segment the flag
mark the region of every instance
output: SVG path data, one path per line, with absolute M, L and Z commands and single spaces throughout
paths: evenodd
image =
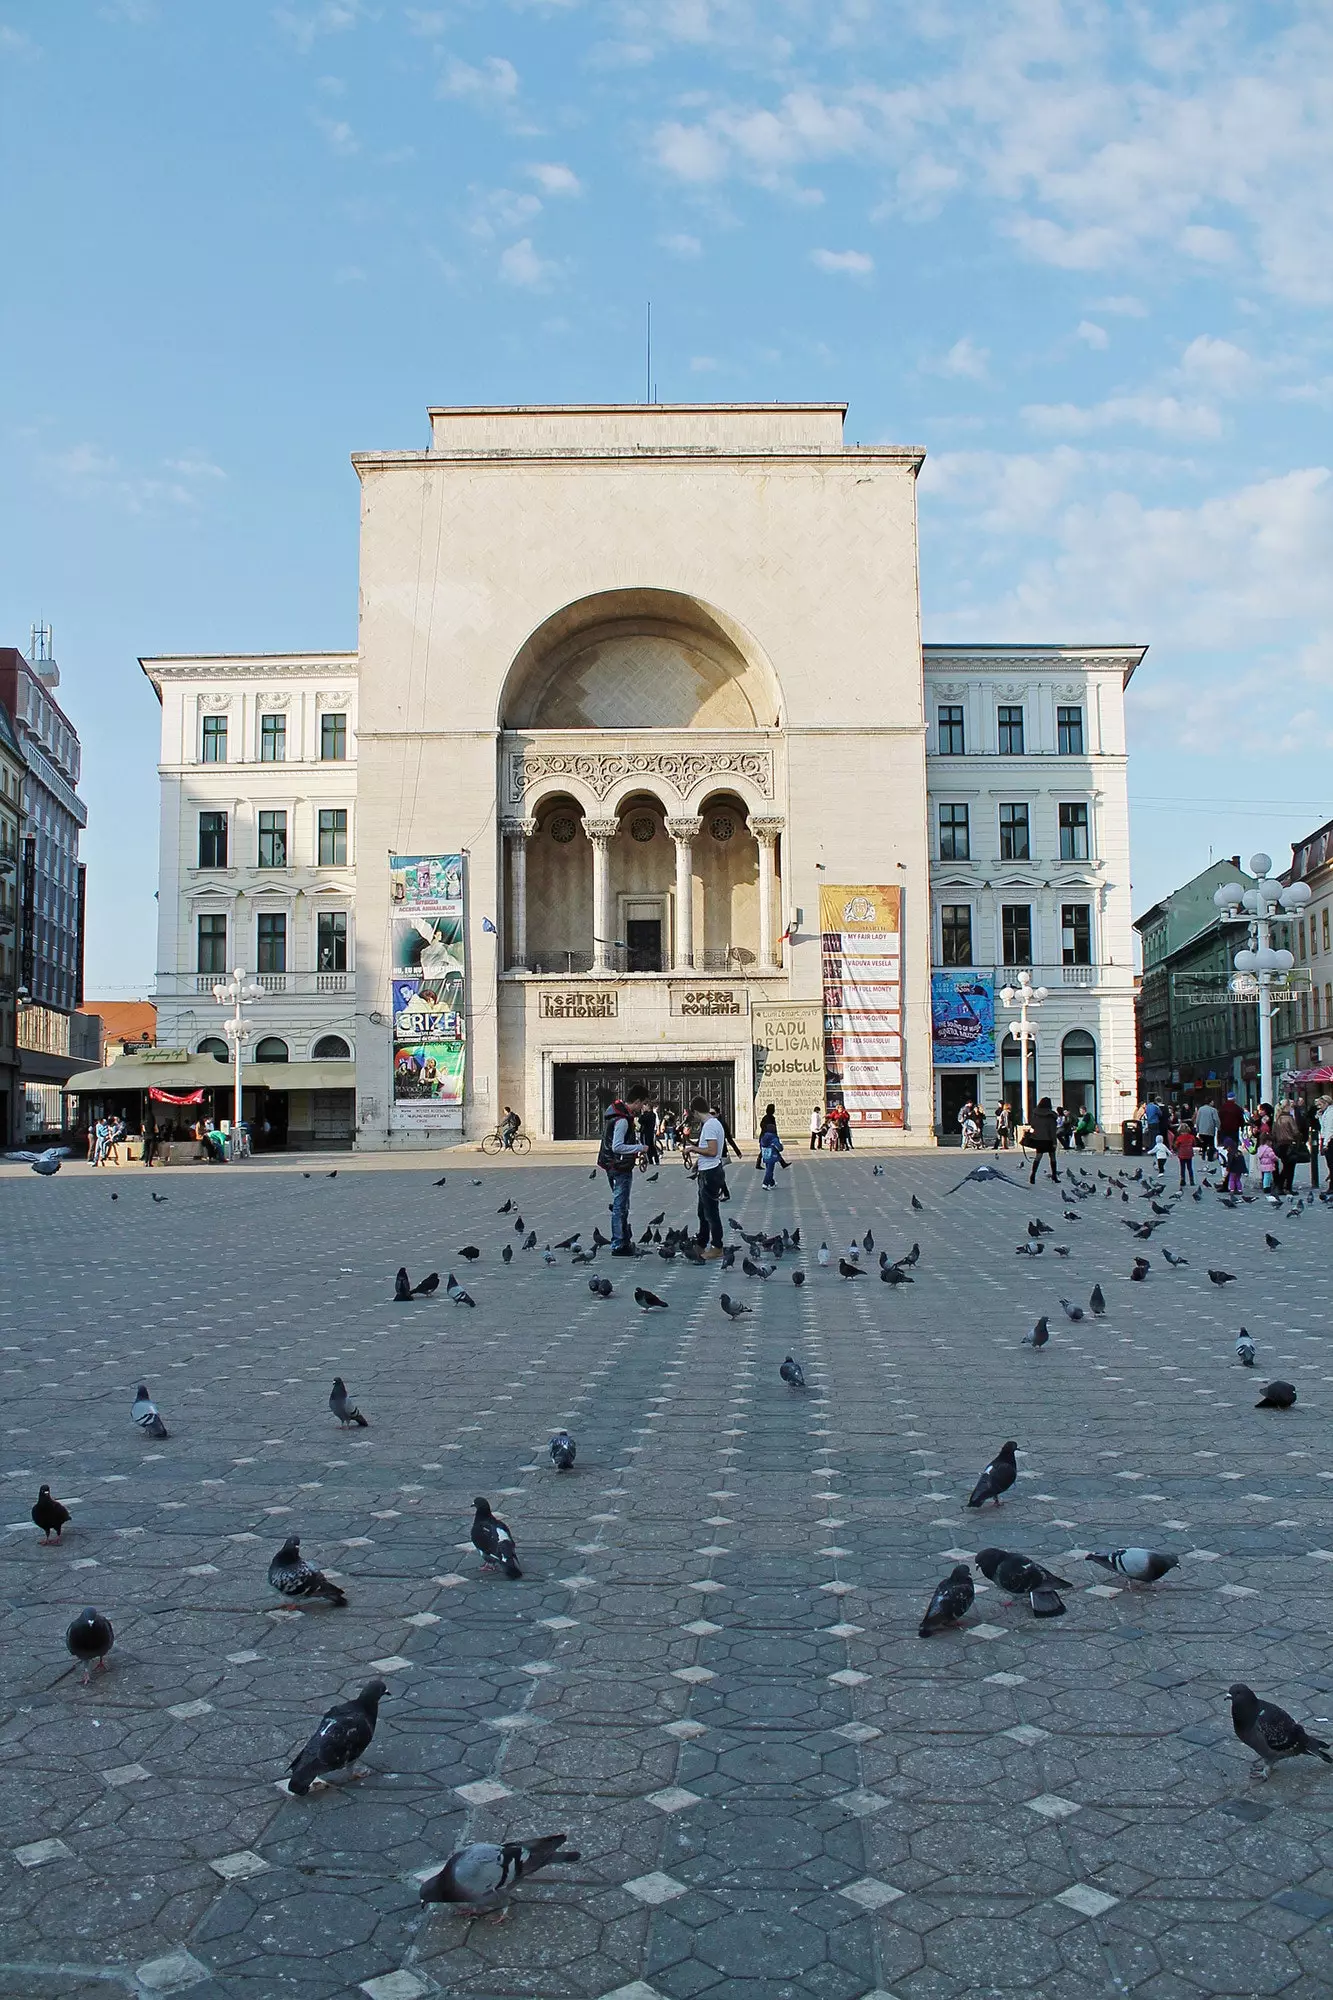
M 483 917 L 482 924 L 482 928 L 483 934 L 487 934 L 498 935 L 497 928 L 495 924 L 487 917 Z

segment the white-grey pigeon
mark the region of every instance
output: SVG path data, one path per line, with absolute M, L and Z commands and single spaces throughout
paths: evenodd
M 1088 1551 L 1084 1559 L 1106 1570 L 1121 1574 L 1131 1583 L 1154 1584 L 1180 1564 L 1177 1556 L 1141 1548 L 1123 1548 L 1109 1551 Z
M 133 1421 L 145 1435 L 158 1440 L 168 1439 L 169 1434 L 156 1406 L 149 1396 L 145 1385 L 139 1384 L 131 1412 Z
M 28 1163 L 32 1171 L 42 1177 L 51 1177 L 59 1172 L 63 1158 L 67 1156 L 68 1149 L 52 1147 L 35 1154 L 22 1152 L 9 1155 L 9 1159 Z
M 1253 1750 L 1260 1760 L 1253 1775 L 1266 1780 L 1275 1763 L 1303 1754 L 1317 1755 L 1327 1764 L 1333 1764 L 1327 1741 L 1313 1737 L 1287 1712 L 1275 1704 L 1260 1700 L 1248 1686 L 1236 1683 L 1229 1690 L 1234 1733 L 1240 1741 Z
M 566 1848 L 567 1833 L 546 1835 L 530 1842 L 474 1843 L 452 1855 L 440 1870 L 421 1884 L 420 1898 L 423 1903 L 458 1903 L 476 1906 L 494 1903 L 517 1887 L 528 1876 L 553 1863 L 578 1863 L 580 1852 Z
M 575 1442 L 566 1430 L 560 1430 L 550 1440 L 548 1449 L 552 1464 L 558 1471 L 563 1472 L 572 1469 L 577 1455 L 577 1448 Z
M 353 1766 L 368 1747 L 375 1733 L 379 1702 L 389 1690 L 383 1679 L 371 1679 L 354 1699 L 333 1705 L 325 1714 L 320 1724 L 289 1767 L 288 1789 L 295 1796 L 306 1796 L 314 1783 L 325 1781 L 330 1773 Z M 353 1768 L 350 1775 L 354 1779 L 363 1775 Z
M 1236 1356 L 1244 1367 L 1254 1367 L 1256 1354 L 1255 1341 L 1242 1326 L 1236 1344 Z
M 816 1254 L 818 1264 L 821 1268 L 825 1268 L 829 1265 L 831 1253 L 826 1242 L 821 1242 Z
M 343 1429 L 368 1427 L 368 1421 L 353 1402 L 349 1398 L 345 1382 L 341 1376 L 335 1376 L 329 1399 L 329 1408 Z
M 454 1274 L 449 1272 L 446 1282 L 446 1293 L 450 1300 L 457 1306 L 475 1307 L 475 1301 L 467 1291 L 458 1282 Z

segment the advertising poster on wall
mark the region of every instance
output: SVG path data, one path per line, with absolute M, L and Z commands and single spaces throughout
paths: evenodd
M 779 1130 L 789 1144 L 808 1131 L 811 1110 L 824 1104 L 824 1035 L 821 1003 L 751 1003 L 756 1129 L 765 1105 L 773 1102 Z
M 457 1129 L 461 1122 L 465 1075 L 466 967 L 462 856 L 390 856 L 390 902 L 393 1077 L 390 1124 L 393 1129 Z
M 932 975 L 932 1027 L 935 1067 L 977 1067 L 995 1064 L 994 975 L 961 970 L 936 971 Z
M 904 1121 L 901 956 L 901 891 L 897 886 L 827 885 L 820 892 L 824 998 L 825 1101 L 844 1104 L 853 1128 L 901 1128 Z

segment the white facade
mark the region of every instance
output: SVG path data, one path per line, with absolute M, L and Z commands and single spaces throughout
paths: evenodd
M 273 1113 L 288 1121 L 290 1142 L 352 1138 L 353 1103 L 330 1103 L 330 1062 L 346 1062 L 346 1093 L 355 1082 L 355 943 L 357 740 L 357 658 L 338 653 L 146 659 L 141 663 L 162 705 L 160 874 L 156 997 L 159 1048 L 222 1053 L 222 1009 L 213 997 L 213 985 L 238 965 L 258 981 L 266 997 L 252 1008 L 251 1062 L 291 1064 L 289 1100 Z

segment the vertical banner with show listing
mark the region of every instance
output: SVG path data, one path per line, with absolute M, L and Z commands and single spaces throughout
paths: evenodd
M 902 1128 L 904 1121 L 902 1022 L 901 930 L 902 891 L 896 886 L 824 886 L 820 893 L 824 1001 L 825 1091 L 829 1103 L 843 1103 L 853 1128 Z
M 465 1074 L 466 962 L 462 856 L 390 856 L 390 899 L 393 1074 L 391 1128 L 416 1130 L 452 1128 L 460 1123 Z

